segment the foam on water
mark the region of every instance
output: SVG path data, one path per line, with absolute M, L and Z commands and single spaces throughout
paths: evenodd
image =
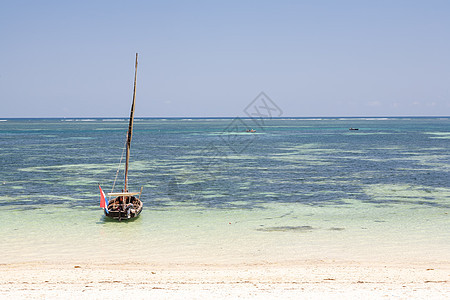
M 103 122 L 126 122 L 129 120 L 125 119 L 102 119 Z
M 433 135 L 429 138 L 434 139 L 450 139 L 450 132 L 429 132 L 426 134 Z

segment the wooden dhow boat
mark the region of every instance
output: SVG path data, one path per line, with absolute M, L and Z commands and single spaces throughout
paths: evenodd
M 101 200 L 100 201 L 100 207 L 104 209 L 105 216 L 119 221 L 132 219 L 138 217 L 143 208 L 143 204 L 140 199 L 142 192 L 142 186 L 139 192 L 128 192 L 128 174 L 131 142 L 132 138 L 135 106 L 137 70 L 138 62 L 138 53 L 136 53 L 134 84 L 133 97 L 126 142 L 126 161 L 125 166 L 124 187 L 122 192 L 110 192 L 106 196 L 99 184 Z M 116 182 L 114 180 L 113 190 Z

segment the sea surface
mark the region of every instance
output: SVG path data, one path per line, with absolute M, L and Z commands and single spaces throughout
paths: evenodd
M 116 222 L 105 218 L 99 206 L 99 183 L 106 192 L 119 191 L 123 188 L 123 163 L 119 165 L 125 143 L 128 119 L 5 119 L 0 121 L 0 227 L 2 235 L 0 263 L 40 261 L 51 262 L 84 262 L 211 263 L 222 264 L 305 260 L 450 261 L 450 118 L 338 118 L 246 119 L 240 118 L 182 119 L 136 119 L 132 141 L 129 177 L 129 191 L 139 191 L 143 186 L 144 211 L 135 221 Z M 251 128 L 256 129 L 254 133 L 245 132 Z

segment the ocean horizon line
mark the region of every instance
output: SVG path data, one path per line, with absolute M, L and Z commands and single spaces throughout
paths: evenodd
M 233 116 L 211 117 L 213 116 L 201 117 L 182 116 L 174 117 L 154 117 L 136 116 L 136 120 L 162 120 L 166 119 L 175 120 L 205 120 L 210 119 L 214 120 L 229 119 L 231 120 L 236 118 L 249 120 L 254 119 L 261 119 L 268 120 L 272 119 L 277 120 L 287 120 L 291 119 L 306 120 L 330 120 L 335 119 L 339 120 L 352 119 L 370 119 L 374 120 L 391 119 L 436 119 L 443 118 L 445 119 L 450 118 L 450 115 L 446 116 L 441 116 L 301 116 L 303 117 L 295 116 L 273 117 L 259 117 L 237 116 Z M 15 120 L 63 120 L 61 121 L 92 120 L 98 121 L 100 120 L 119 121 L 128 120 L 129 116 L 117 117 L 105 117 L 98 116 L 94 117 L 0 117 L 0 121 Z

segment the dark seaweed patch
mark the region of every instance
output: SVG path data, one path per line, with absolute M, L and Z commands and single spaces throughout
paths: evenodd
M 327 230 L 336 231 L 342 231 L 346 229 L 344 228 L 336 227 L 332 227 Z
M 256 230 L 258 231 L 271 232 L 308 232 L 314 230 L 315 228 L 311 226 L 276 226 L 274 227 L 260 228 Z

